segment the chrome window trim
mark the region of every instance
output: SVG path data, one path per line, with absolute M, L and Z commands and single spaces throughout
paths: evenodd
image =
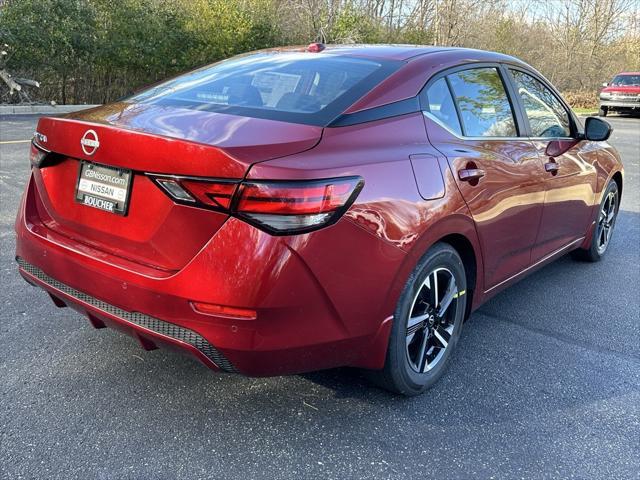
M 444 129 L 459 140 L 484 140 L 482 141 L 490 140 L 511 141 L 518 140 L 541 141 L 546 141 L 548 142 L 556 140 L 580 140 L 573 137 L 529 137 L 525 136 L 509 137 L 495 137 L 461 136 L 446 125 L 438 118 L 430 112 L 422 110 L 422 114 Z
M 508 137 L 500 136 L 461 136 L 455 132 L 430 112 L 422 110 L 423 115 L 427 117 L 436 123 L 443 128 L 449 133 L 458 139 L 463 140 L 480 140 L 484 141 L 491 140 L 505 141 L 508 140 L 512 141 L 517 140 L 527 140 L 530 138 L 523 136 Z
M 574 137 L 529 137 L 528 136 L 529 140 L 544 141 L 565 140 L 580 140 Z

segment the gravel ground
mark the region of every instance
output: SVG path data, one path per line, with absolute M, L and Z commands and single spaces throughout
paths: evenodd
M 370 386 L 356 370 L 340 369 L 298 376 L 258 379 L 213 373 L 189 358 L 163 349 L 144 353 L 132 339 L 107 329 L 97 331 L 70 309 L 56 309 L 44 293 L 25 284 L 15 268 L 13 226 L 18 200 L 28 175 L 28 143 L 7 143 L 30 138 L 37 120 L 35 116 L 0 116 L 0 263 L 2 283 L 0 322 L 0 478 L 192 479 L 385 478 L 640 478 L 640 155 L 640 119 L 608 117 L 615 129 L 611 142 L 621 151 L 627 172 L 622 208 L 607 258 L 598 264 L 578 263 L 565 256 L 486 303 L 468 322 L 447 375 L 429 393 L 414 399 L 398 398 Z

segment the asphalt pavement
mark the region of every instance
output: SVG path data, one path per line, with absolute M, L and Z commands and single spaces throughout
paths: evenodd
M 615 130 L 610 142 L 620 150 L 626 169 L 622 206 L 609 252 L 600 264 L 579 263 L 567 256 L 546 267 L 494 298 L 467 321 L 455 356 L 445 377 L 425 395 L 409 399 L 397 397 L 369 385 L 357 370 L 341 369 L 296 376 L 259 379 L 213 373 L 188 357 L 166 350 L 143 352 L 134 340 L 109 329 L 95 330 L 80 315 L 68 309 L 56 309 L 45 293 L 24 283 L 15 267 L 13 223 L 21 193 L 29 173 L 28 142 L 37 122 L 36 116 L 0 116 L 0 411 L 0 479 L 277 479 L 527 478 L 640 479 L 640 118 L 608 117 Z

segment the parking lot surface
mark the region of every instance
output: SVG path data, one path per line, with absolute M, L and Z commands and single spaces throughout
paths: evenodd
M 24 283 L 15 267 L 13 224 L 20 196 L 29 173 L 28 142 L 15 143 L 30 138 L 38 118 L 34 116 L 0 116 L 0 267 L 1 271 L 0 352 L 0 478 L 162 479 L 417 478 L 640 478 L 640 118 L 608 117 L 615 130 L 610 142 L 620 150 L 626 171 L 622 205 L 612 243 L 604 261 L 594 264 L 576 262 L 567 256 L 539 271 L 485 304 L 466 324 L 454 359 L 445 377 L 425 395 L 407 400 L 371 387 L 358 371 L 340 369 L 298 376 L 258 379 L 214 373 L 187 357 L 166 350 L 142 351 L 134 340 L 109 329 L 95 330 L 77 312 L 56 308 L 45 293 Z

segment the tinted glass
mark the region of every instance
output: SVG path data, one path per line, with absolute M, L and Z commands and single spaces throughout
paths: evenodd
M 227 60 L 180 76 L 128 98 L 129 102 L 176 106 L 201 110 L 221 111 L 233 114 L 320 125 L 327 123 L 339 114 L 397 67 L 399 63 L 375 61 L 367 59 L 304 53 L 263 53 Z
M 563 105 L 549 89 L 533 77 L 520 71 L 514 70 L 510 70 L 514 78 L 528 118 L 533 137 L 567 137 L 571 136 L 571 131 L 569 115 Z
M 610 84 L 613 86 L 640 86 L 640 75 L 617 75 Z
M 453 73 L 448 76 L 457 103 L 461 113 L 464 135 L 468 136 L 503 137 L 517 137 L 517 132 L 511 107 L 498 71 L 494 68 L 476 68 Z
M 431 114 L 437 118 L 450 129 L 458 134 L 462 134 L 455 106 L 449 89 L 445 79 L 441 78 L 435 82 L 428 88 L 427 93 L 428 109 Z

